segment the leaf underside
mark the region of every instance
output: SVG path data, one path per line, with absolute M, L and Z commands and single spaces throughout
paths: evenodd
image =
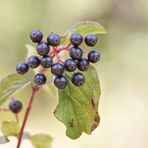
M 75 139 L 81 136 L 82 132 L 89 134 L 99 125 L 100 119 L 98 112 L 98 106 L 100 95 L 100 86 L 98 76 L 96 71 L 94 67 L 90 66 L 88 70 L 88 71 L 83 73 L 86 79 L 86 81 L 84 85 L 80 87 L 77 87 L 72 84 L 71 79 L 71 73 L 66 73 L 66 77 L 68 78 L 68 85 L 65 89 L 61 90 L 58 90 L 59 100 L 58 106 L 54 112 L 55 115 L 57 119 L 64 123 L 67 129 L 66 132 L 67 136 L 73 139 Z
M 29 82 L 30 81 L 23 76 L 19 75 L 15 73 L 13 74 L 11 74 L 6 77 L 0 81 L 0 105 L 5 101 L 7 100 L 10 95 L 11 95 L 17 90 Z

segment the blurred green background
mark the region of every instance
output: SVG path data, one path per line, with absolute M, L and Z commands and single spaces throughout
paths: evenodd
M 81 148 L 83 147 L 88 148 L 148 148 L 148 88 L 148 0 L 76 0 L 72 1 L 66 0 L 61 0 L 57 1 L 53 0 L 0 0 L 0 73 L 0 78 L 1 78 L 15 71 L 15 66 L 17 62 L 25 59 L 26 51 L 25 44 L 32 44 L 28 37 L 28 33 L 33 29 L 38 29 L 42 30 L 45 36 L 52 31 L 63 35 L 67 28 L 77 22 L 87 20 L 100 22 L 108 30 L 108 34 L 99 36 L 100 38 L 100 43 L 98 47 L 102 55 L 102 59 L 96 66 L 100 78 L 102 93 L 100 101 L 99 110 L 101 118 L 100 126 L 89 136 L 84 134 L 77 140 L 72 140 L 65 136 L 65 126 L 56 119 L 55 118 L 52 113 L 57 105 L 57 100 L 56 96 L 53 92 L 49 92 L 45 90 L 41 90 L 35 100 L 33 107 L 26 129 L 33 133 L 43 132 L 49 134 L 54 137 L 53 148 L 76 148 L 74 147 Z M 30 90 L 27 88 L 15 96 L 22 100 L 26 104 L 28 100 Z M 15 148 L 17 139 L 12 138 L 12 142 L 4 145 L 0 145 L 0 148 Z M 14 117 L 8 113 L 0 113 L 0 121 L 14 119 Z M 31 147 L 30 143 L 26 140 L 22 146 L 22 148 L 29 148 Z

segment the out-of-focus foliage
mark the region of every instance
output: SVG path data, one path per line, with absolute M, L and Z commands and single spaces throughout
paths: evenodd
M 0 105 L 7 100 L 8 100 L 9 97 L 15 92 L 29 82 L 30 81 L 26 78 L 15 73 L 13 74 L 11 74 L 2 79 L 2 81 L 0 81 Z
M 30 139 L 32 143 L 34 146 L 34 148 L 51 148 L 51 146 L 52 138 L 50 136 L 43 134 L 38 134 L 30 136 Z
M 28 33 L 33 29 L 37 28 L 42 30 L 46 36 L 51 31 L 62 34 L 66 31 L 68 27 L 75 23 L 86 20 L 97 21 L 107 28 L 108 34 L 99 36 L 100 40 L 100 43 L 97 47 L 101 52 L 102 57 L 100 63 L 98 63 L 96 67 L 99 73 L 102 93 L 100 101 L 100 112 L 101 120 L 99 128 L 90 136 L 83 135 L 79 140 L 73 141 L 70 140 L 64 135 L 65 127 L 54 118 L 53 112 L 57 103 L 56 96 L 53 95 L 54 89 L 52 91 L 52 96 L 44 90 L 41 90 L 35 100 L 31 114 L 26 128 L 35 133 L 41 132 L 45 132 L 54 137 L 53 148 L 64 147 L 79 148 L 83 147 L 88 148 L 92 147 L 111 148 L 132 148 L 130 147 L 139 148 L 148 148 L 148 143 L 147 139 L 148 135 L 148 120 L 147 116 L 148 110 L 147 106 L 148 102 L 147 98 L 148 94 L 147 87 L 148 89 L 148 52 L 147 48 L 148 34 L 148 0 L 76 0 L 72 1 L 66 0 L 57 1 L 53 0 L 45 0 L 41 1 L 37 0 L 0 0 L 0 60 L 0 78 L 15 71 L 15 64 L 19 61 L 25 58 L 26 53 L 25 44 L 30 44 Z M 24 105 L 27 103 L 30 94 L 30 89 L 28 88 L 15 96 L 23 101 Z M 0 113 L 0 120 L 14 119 L 14 116 L 8 113 Z M 16 143 L 14 138 L 14 143 L 3 145 L 2 148 L 15 147 Z M 31 147 L 30 143 L 27 140 L 21 148 Z M 4 106 L 7 107 L 7 102 Z

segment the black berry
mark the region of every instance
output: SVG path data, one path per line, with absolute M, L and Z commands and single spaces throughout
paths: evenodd
M 85 82 L 85 78 L 83 74 L 78 72 L 79 73 L 74 73 L 72 76 L 72 83 L 77 86 L 82 86 Z
M 54 63 L 56 64 L 53 64 L 51 68 L 51 72 L 56 76 L 60 76 L 61 75 L 64 73 L 64 69 L 65 69 L 63 65 L 59 63 Z
M 66 70 L 70 72 L 75 71 L 76 67 L 77 69 L 77 64 L 74 60 L 70 59 L 66 59 L 68 60 L 65 60 L 64 65 Z
M 64 89 L 67 85 L 68 82 L 66 77 L 62 75 L 63 76 L 59 76 L 54 79 L 54 83 L 56 87 L 60 89 Z
M 78 60 L 82 57 L 83 53 L 82 49 L 78 47 L 72 47 L 71 49 L 70 47 L 69 53 L 70 57 L 74 60 Z
M 84 71 L 86 71 L 89 67 L 89 61 L 86 59 L 85 58 L 81 58 L 78 63 L 77 65 L 79 70 Z
M 20 62 L 16 65 L 16 69 L 17 73 L 22 75 L 28 72 L 29 68 L 28 64 L 24 62 Z
M 79 33 L 75 33 L 71 35 L 70 40 L 72 45 L 77 46 L 81 45 L 82 41 L 83 43 L 83 39 L 82 35 L 79 34 Z
M 50 56 L 46 55 L 44 56 L 40 59 L 40 61 L 41 65 L 45 68 L 50 68 L 52 66 L 53 62 L 52 58 Z
M 50 36 L 47 37 L 47 41 L 50 46 L 58 46 L 60 42 L 60 36 L 58 34 L 52 33 L 48 35 Z
M 40 73 L 38 74 L 36 74 L 34 78 L 34 82 L 38 85 L 42 85 L 46 83 L 46 78 L 44 74 Z
M 29 57 L 27 62 L 29 66 L 29 67 L 33 69 L 38 67 L 40 65 L 40 61 L 38 57 L 34 55 Z
M 96 35 L 94 34 L 89 34 L 85 37 L 85 41 L 86 45 L 91 46 L 95 46 L 96 45 L 98 40 Z
M 43 36 L 42 32 L 38 30 L 32 30 L 34 31 L 30 32 L 30 38 L 34 43 L 38 43 L 42 40 Z
M 49 45 L 45 42 L 41 42 L 37 44 L 39 45 L 36 46 L 37 53 L 42 56 L 47 55 L 49 53 L 50 49 Z
M 88 55 L 88 60 L 93 63 L 95 63 L 99 61 L 100 59 L 100 53 L 94 50 L 93 50 L 89 52 Z
M 20 112 L 21 111 L 23 106 L 21 102 L 18 100 L 12 100 L 9 105 L 9 110 L 10 108 L 11 112 L 15 113 L 15 114 Z

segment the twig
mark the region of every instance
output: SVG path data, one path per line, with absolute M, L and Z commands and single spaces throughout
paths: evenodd
M 20 132 L 18 139 L 17 147 L 15 148 L 20 148 L 21 142 L 22 142 L 22 138 L 25 126 L 30 112 L 34 98 L 34 97 L 36 93 L 39 89 L 40 87 L 39 88 L 36 84 L 35 86 L 32 86 L 32 93 L 30 98 L 29 101 L 26 111 L 24 117 Z

